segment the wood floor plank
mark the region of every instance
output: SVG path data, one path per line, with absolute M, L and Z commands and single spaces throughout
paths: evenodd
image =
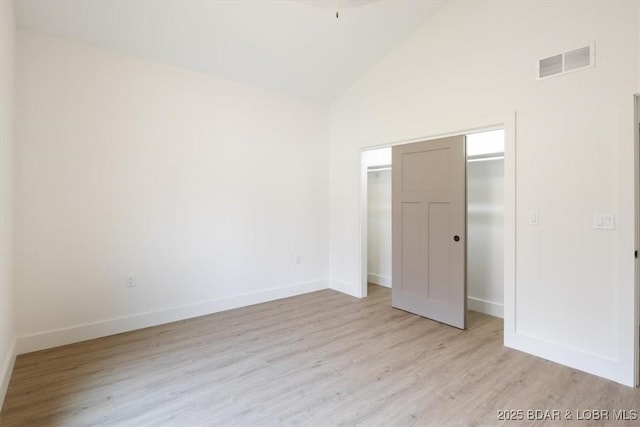
M 370 285 L 369 297 L 361 300 L 328 290 L 18 356 L 0 419 L 0 426 L 90 426 L 311 425 L 437 425 L 611 425 L 612 420 L 523 420 L 519 422 L 496 419 L 499 410 L 568 410 L 574 419 L 583 410 L 640 410 L 640 391 L 503 347 L 502 320 L 470 311 L 468 331 L 461 331 L 390 307 L 390 289 Z

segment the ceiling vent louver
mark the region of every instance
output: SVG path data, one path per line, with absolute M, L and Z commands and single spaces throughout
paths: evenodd
M 595 65 L 595 53 L 594 44 L 593 44 L 545 58 L 539 60 L 537 64 L 537 79 L 539 80 L 572 72 L 592 67 Z

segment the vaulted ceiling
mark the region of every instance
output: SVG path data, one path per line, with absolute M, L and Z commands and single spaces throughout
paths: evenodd
M 329 103 L 360 77 L 399 42 L 442 7 L 443 1 L 408 0 L 120 0 L 15 0 L 18 27 L 79 41 L 88 44 L 139 56 L 276 90 L 287 94 L 309 98 L 324 103 Z

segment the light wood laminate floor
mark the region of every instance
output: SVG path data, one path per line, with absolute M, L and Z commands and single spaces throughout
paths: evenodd
M 566 425 L 620 425 L 636 423 L 575 421 L 583 410 L 640 410 L 640 391 L 503 347 L 502 320 L 471 311 L 468 331 L 461 331 L 390 307 L 390 289 L 370 285 L 370 297 L 360 300 L 328 290 L 24 355 L 18 356 L 0 420 L 1 426 L 85 426 L 298 425 L 328 426 L 333 425 L 435 425 L 520 425 L 524 423 L 497 420 L 498 410 L 561 410 L 563 421 L 568 409 L 574 419 Z M 525 421 L 524 425 L 557 425 L 561 422 Z

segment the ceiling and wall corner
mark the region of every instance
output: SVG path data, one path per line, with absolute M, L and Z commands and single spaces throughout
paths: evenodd
M 16 2 L 19 27 L 20 93 L 17 126 L 20 142 L 16 156 L 16 260 L 18 352 L 25 352 L 327 287 L 328 267 L 328 102 L 442 2 L 345 2 L 338 23 L 325 2 L 185 2 L 167 1 L 121 2 L 53 1 Z
M 276 90 L 291 95 L 306 97 L 327 104 L 354 82 L 400 41 L 436 12 L 445 2 L 400 0 L 388 1 L 313 1 L 284 0 L 280 1 L 246 0 L 187 1 L 181 0 L 114 1 L 106 0 L 79 1 L 59 0 L 17 0 L 16 11 L 19 27 L 82 42 L 91 45 L 136 55 Z M 341 10 L 339 19 L 334 18 L 336 4 Z

